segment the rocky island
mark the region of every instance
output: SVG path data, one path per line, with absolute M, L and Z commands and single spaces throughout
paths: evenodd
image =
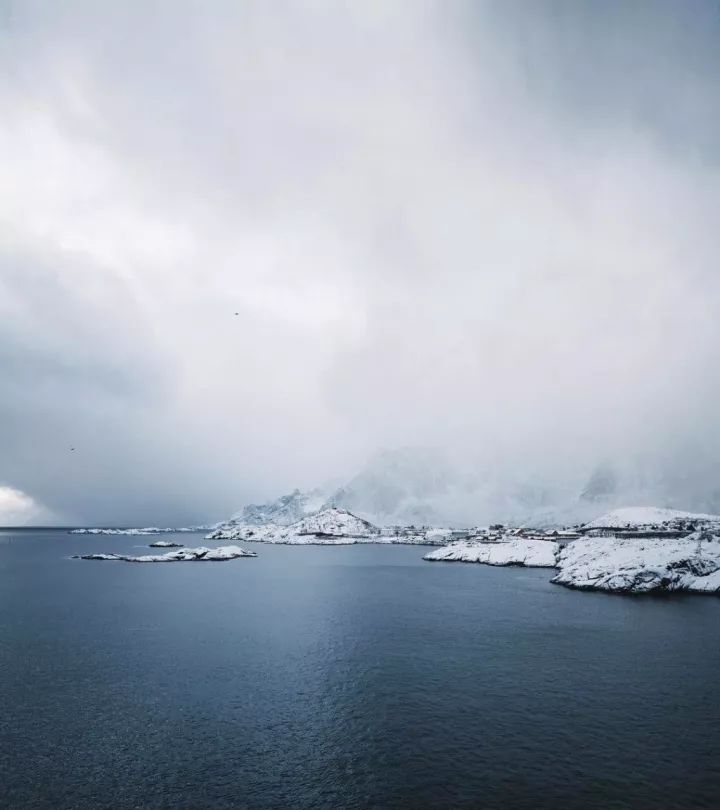
M 67 533 L 77 535 L 114 535 L 143 536 L 170 533 L 189 533 L 202 530 L 202 527 L 185 527 L 175 528 L 167 527 L 163 528 L 157 527 L 145 527 L 141 528 L 77 528 L 71 530 Z
M 426 561 L 465 562 L 480 563 L 497 566 L 555 567 L 560 546 L 554 537 L 547 537 L 534 534 L 526 534 L 521 530 L 516 532 L 500 533 L 487 532 L 481 535 L 475 535 L 465 540 L 454 541 L 423 556 Z
M 557 564 L 559 570 L 551 582 L 580 590 L 599 590 L 615 593 L 643 593 L 665 591 L 687 591 L 701 593 L 720 593 L 720 536 L 701 530 L 682 537 L 633 538 L 621 537 L 591 537 L 571 543 L 559 553 Z
M 720 594 L 720 516 L 652 507 L 619 508 L 573 528 L 542 529 L 499 525 L 464 530 L 408 526 L 381 527 L 339 506 L 317 506 L 317 502 L 295 497 L 283 500 L 277 509 L 246 509 L 244 513 L 216 527 L 205 539 L 295 545 L 405 544 L 438 546 L 423 557 L 430 562 L 459 562 L 558 569 L 551 582 L 578 590 L 599 590 L 611 593 L 637 593 L 683 591 Z M 219 561 L 257 555 L 238 546 L 188 549 L 173 541 L 160 539 L 149 544 L 153 548 L 174 549 L 158 555 L 98 554 L 79 555 L 80 559 L 140 562 Z M 74 533 L 142 535 L 167 532 L 171 530 L 149 528 L 141 529 L 80 529 Z
M 344 509 L 337 507 L 327 507 L 287 525 L 270 522 L 264 524 L 246 523 L 234 520 L 220 526 L 206 536 L 206 540 L 234 540 L 293 545 L 343 545 L 365 543 L 383 544 L 444 545 L 451 534 L 450 530 L 409 527 L 396 527 L 384 530 Z
M 120 561 L 138 563 L 155 563 L 201 561 L 226 561 L 243 557 L 256 557 L 255 552 L 247 551 L 237 546 L 226 546 L 213 549 L 202 547 L 191 549 L 185 548 L 159 555 L 144 555 L 136 556 L 110 553 L 110 554 L 101 553 L 81 555 L 74 555 L 74 559 L 105 561 Z

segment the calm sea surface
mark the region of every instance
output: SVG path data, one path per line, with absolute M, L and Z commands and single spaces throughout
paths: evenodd
M 147 538 L 71 536 L 62 531 L 0 531 L 0 805 L 4 808 L 355 808 L 718 807 L 720 803 L 720 600 L 712 597 L 637 598 L 573 592 L 549 584 L 550 571 L 422 562 L 423 548 L 375 546 L 325 547 L 252 546 L 261 556 L 222 563 L 147 565 L 69 560 L 69 554 L 134 549 Z M 200 546 L 202 535 L 180 535 L 180 542 Z

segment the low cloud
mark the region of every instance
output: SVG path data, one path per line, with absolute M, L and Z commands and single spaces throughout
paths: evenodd
M 432 444 L 481 469 L 546 482 L 582 481 L 597 464 L 614 459 L 682 480 L 677 486 L 689 498 L 715 480 L 720 438 L 715 416 L 720 337 L 716 212 L 720 204 L 716 142 L 720 129 L 716 38 L 720 25 L 711 3 L 559 4 L 413 3 L 190 3 L 10 3 L 1 22 L 0 235 L 0 478 L 74 521 L 97 523 L 187 523 L 222 517 L 244 501 L 344 476 L 380 447 Z
M 0 525 L 9 526 L 21 526 L 31 524 L 43 524 L 50 525 L 58 522 L 58 517 L 37 503 L 28 495 L 16 489 L 0 485 Z

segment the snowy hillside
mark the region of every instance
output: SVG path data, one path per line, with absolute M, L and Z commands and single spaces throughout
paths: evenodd
M 343 509 L 329 507 L 316 514 L 304 518 L 289 526 L 281 526 L 270 523 L 262 526 L 246 525 L 225 525 L 208 534 L 206 540 L 236 540 L 267 543 L 301 545 L 319 544 L 328 545 L 339 545 L 363 543 L 386 544 L 441 545 L 447 541 L 449 535 L 447 531 L 399 529 L 384 533 L 377 527 L 365 520 Z
M 291 526 L 294 533 L 300 535 L 324 535 L 349 537 L 379 534 L 379 529 L 368 521 L 362 519 L 342 508 L 327 508 L 315 514 L 309 515 Z
M 430 561 L 452 561 L 481 563 L 498 566 L 515 565 L 533 567 L 555 567 L 559 546 L 557 542 L 524 536 L 507 536 L 497 541 L 478 540 L 458 541 L 428 553 L 423 559 Z
M 341 539 L 364 538 L 369 539 L 378 536 L 381 531 L 372 524 L 343 509 L 330 507 L 303 518 L 288 526 L 284 526 L 273 523 L 258 526 L 238 524 L 221 526 L 208 535 L 206 539 L 239 539 L 260 542 L 304 543 L 318 542 L 322 539 Z
M 720 516 L 716 515 L 689 512 L 671 509 L 652 507 L 627 507 L 611 511 L 585 524 L 582 529 L 620 529 L 643 528 L 670 528 L 681 523 L 690 523 L 699 524 L 716 523 L 720 526 Z
M 294 491 L 275 500 L 264 504 L 251 504 L 246 506 L 231 518 L 227 525 L 264 525 L 270 523 L 287 526 L 293 524 L 307 515 L 312 514 L 320 510 L 324 505 L 327 495 L 323 490 L 317 489 L 303 493 L 298 488 Z
M 681 538 L 636 539 L 608 537 L 585 538 L 571 543 L 560 552 L 558 560 L 559 572 L 551 582 L 573 588 L 588 590 L 601 590 L 620 593 L 642 593 L 661 590 L 672 591 L 689 591 L 705 593 L 720 593 L 720 537 L 703 532 L 696 532 Z

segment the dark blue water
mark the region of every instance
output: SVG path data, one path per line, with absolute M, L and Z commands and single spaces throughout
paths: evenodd
M 396 546 L 307 547 L 255 546 L 261 556 L 224 563 L 138 565 L 65 559 L 70 553 L 132 549 L 142 538 L 70 536 L 60 531 L 0 533 L 0 803 L 1 807 L 104 808 L 156 808 L 717 807 L 720 794 L 720 601 L 711 597 L 632 598 L 573 592 L 548 584 L 549 571 L 422 562 L 422 549 Z M 201 537 L 184 535 L 180 542 L 193 543 Z

